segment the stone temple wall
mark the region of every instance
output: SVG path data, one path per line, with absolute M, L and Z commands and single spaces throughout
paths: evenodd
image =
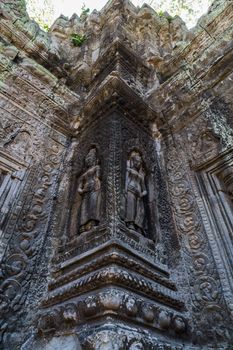
M 233 344 L 233 152 L 233 1 L 216 0 L 191 32 L 178 16 L 173 18 L 166 13 L 159 15 L 147 5 L 137 8 L 128 0 L 111 0 L 100 12 L 94 11 L 88 16 L 59 17 L 47 33 L 28 17 L 24 0 L 2 0 L 0 6 L 0 232 L 0 323 L 1 349 L 92 350 L 233 350 Z

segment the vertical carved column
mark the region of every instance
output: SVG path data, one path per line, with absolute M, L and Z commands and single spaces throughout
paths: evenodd
M 209 341 L 213 338 L 221 340 L 230 339 L 230 332 L 227 328 L 227 324 L 231 325 L 225 302 L 222 297 L 222 290 L 220 281 L 204 227 L 194 195 L 188 175 L 188 171 L 182 157 L 182 151 L 178 150 L 175 146 L 170 145 L 167 150 L 167 168 L 169 179 L 169 184 L 177 228 L 182 244 L 182 248 L 184 255 L 184 262 L 188 268 L 187 272 L 189 277 L 191 303 L 191 307 L 194 325 L 194 336 L 197 342 Z M 218 330 L 216 330 L 215 325 L 218 320 Z M 202 331 L 208 328 L 208 333 Z
M 42 162 L 31 165 L 27 172 L 25 181 L 23 181 L 20 196 L 27 199 L 18 201 L 7 223 L 5 230 L 5 236 L 8 237 L 8 243 L 1 265 L 1 308 L 2 312 L 1 316 L 1 332 L 2 339 L 7 345 L 11 344 L 11 333 L 14 337 L 13 331 L 16 325 L 21 329 L 25 326 L 27 320 L 17 319 L 17 315 L 20 315 L 27 299 L 30 293 L 30 286 L 32 282 L 37 263 L 44 253 L 43 250 L 46 239 L 46 235 L 50 213 L 52 206 L 52 199 L 56 183 L 54 180 L 57 175 L 57 171 L 60 161 L 60 150 L 55 141 L 51 141 L 50 147 Z M 38 182 L 38 175 L 40 179 Z

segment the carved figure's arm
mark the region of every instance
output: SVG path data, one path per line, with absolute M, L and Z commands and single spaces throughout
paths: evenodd
M 81 194 L 84 192 L 83 189 L 83 177 L 82 175 L 79 181 L 78 189 L 78 193 Z
M 141 182 L 142 184 L 142 190 L 141 197 L 143 197 L 147 195 L 147 190 L 146 189 L 144 175 Z
M 100 166 L 97 166 L 96 169 L 96 174 L 97 178 L 99 178 L 100 180 L 101 176 Z

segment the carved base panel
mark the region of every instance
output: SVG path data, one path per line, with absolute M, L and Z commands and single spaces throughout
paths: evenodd
M 144 280 L 150 280 L 151 285 L 154 284 L 158 285 L 161 290 L 169 289 L 175 296 L 177 290 L 175 284 L 170 280 L 166 270 L 162 270 L 160 266 L 156 267 L 156 269 L 152 269 L 153 265 L 141 259 L 140 260 L 135 256 L 128 254 L 117 249 L 118 248 L 113 249 L 109 246 L 103 247 L 106 251 L 103 256 L 97 256 L 92 260 L 86 261 L 85 265 L 80 265 L 80 262 L 74 259 L 70 262 L 74 267 L 74 269 L 70 270 L 70 264 L 64 264 L 61 269 L 54 272 L 58 277 L 53 278 L 49 285 L 49 290 L 51 294 L 55 294 L 57 290 L 61 289 L 66 284 L 71 284 L 78 279 L 83 279 L 92 274 L 98 271 L 98 272 L 113 271 L 113 278 L 109 272 L 109 280 L 106 275 L 106 281 L 113 281 L 117 282 L 118 270 L 120 271 L 119 279 L 121 278 L 123 282 L 130 273 L 135 273 L 135 284 L 137 284 L 136 275 L 140 276 L 141 279 L 144 274 Z M 93 269 L 94 264 L 96 264 L 96 269 Z M 126 276 L 122 275 L 125 270 Z M 102 249 L 98 253 L 104 252 Z M 60 274 L 62 270 L 63 275 Z M 114 276 L 116 277 L 114 281 Z M 132 284 L 131 288 L 133 288 Z
M 173 306 L 178 309 L 184 309 L 184 304 L 179 299 L 179 295 L 175 284 L 171 279 L 167 266 L 149 257 L 137 250 L 132 248 L 116 238 L 112 238 L 107 242 L 87 252 L 75 257 L 68 259 L 53 266 L 52 278 L 49 284 L 49 291 L 48 298 L 42 303 L 45 305 L 50 305 L 83 293 L 92 289 L 100 288 L 107 284 L 114 284 L 137 291 L 156 299 L 166 304 Z
M 188 340 L 191 329 L 186 309 L 175 284 L 171 278 L 167 266 L 147 256 L 117 238 L 112 238 L 107 242 L 87 252 L 59 263 L 55 264 L 49 285 L 48 297 L 43 301 L 40 314 L 36 321 L 38 333 L 41 337 L 51 335 L 63 335 L 74 331 L 79 334 L 90 328 L 106 324 L 110 319 L 115 324 L 114 329 L 118 329 L 117 322 L 126 327 L 130 324 L 134 327 L 134 331 L 140 328 L 142 332 L 151 332 L 161 339 L 167 338 Z M 127 236 L 129 241 L 134 239 L 135 232 Z M 85 345 L 84 349 L 92 349 L 91 345 Z M 79 239 L 84 239 L 84 233 Z M 96 333 L 92 331 L 90 335 Z
M 58 350 L 141 350 L 230 350 L 231 348 L 226 344 L 221 344 L 221 346 L 216 346 L 212 347 L 206 346 L 201 346 L 190 345 L 189 339 L 176 340 L 167 338 L 167 331 L 165 328 L 162 334 L 156 334 L 150 329 L 145 330 L 140 327 L 140 325 L 132 325 L 124 323 L 109 317 L 105 317 L 100 322 L 87 326 L 85 325 L 77 329 L 73 329 L 68 332 L 53 334 L 47 334 L 43 336 L 39 335 L 32 336 L 21 348 L 21 350 L 51 350 L 49 349 Z
M 164 271 L 164 273 L 168 275 L 168 268 L 165 259 L 161 256 L 158 245 L 156 245 L 154 241 L 143 236 L 134 230 L 130 230 L 122 223 L 120 223 L 115 230 L 104 224 L 99 226 L 99 227 L 83 233 L 77 236 L 66 244 L 59 247 L 58 253 L 54 255 L 53 261 L 54 267 L 54 271 L 56 270 L 56 266 L 65 266 L 74 260 L 78 260 L 93 253 L 98 252 L 106 246 L 113 245 L 115 249 L 115 245 L 121 246 L 123 250 L 128 250 L 135 253 L 141 259 L 154 263 L 155 267 Z
M 177 339 L 188 340 L 188 330 L 185 323 L 184 318 L 177 313 L 167 308 L 156 305 L 144 299 L 136 299 L 135 295 L 131 294 L 115 289 L 108 289 L 94 295 L 90 295 L 81 301 L 75 303 L 73 300 L 68 303 L 54 309 L 51 309 L 48 314 L 42 315 L 38 323 L 38 335 L 42 337 L 46 336 L 68 334 L 74 330 L 79 332 L 80 327 L 91 328 L 95 327 L 100 324 L 105 324 L 111 319 L 118 329 L 117 323 L 127 325 L 131 324 L 135 328 L 139 328 L 145 332 L 151 332 L 156 335 L 159 339 L 164 339 L 165 336 L 172 340 Z

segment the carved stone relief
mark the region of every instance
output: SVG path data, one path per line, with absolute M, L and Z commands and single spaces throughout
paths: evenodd
M 217 268 L 218 268 L 225 299 L 226 300 L 231 317 L 232 317 L 233 304 L 232 293 L 233 288 L 232 281 L 232 270 L 230 267 L 233 261 L 232 249 L 233 245 L 232 226 L 232 202 L 229 188 L 231 181 L 232 149 L 221 153 L 211 161 L 203 164 L 192 177 L 192 181 L 198 186 L 196 190 L 201 196 L 204 194 L 208 194 L 204 203 L 197 199 L 203 219 L 207 214 L 209 220 L 205 219 L 205 224 L 210 244 L 211 245 L 214 257 L 218 262 Z
M 138 244 L 121 232 L 121 228 L 125 230 L 131 230 L 137 241 L 143 237 L 153 240 L 158 249 L 158 258 L 165 262 L 168 246 L 175 239 L 171 221 L 166 223 L 166 239 L 162 240 L 160 223 L 168 213 L 162 211 L 165 206 L 158 203 L 158 197 L 162 195 L 162 186 L 157 182 L 156 177 L 159 165 L 150 167 L 155 162 L 154 143 L 152 138 L 149 145 L 151 151 L 148 154 L 148 135 L 141 132 L 139 128 L 134 130 L 133 123 L 119 115 L 112 115 L 100 120 L 83 136 L 83 140 L 91 139 L 91 150 L 87 142 L 80 141 L 77 147 L 78 160 L 74 155 L 73 178 L 70 189 L 73 202 L 69 223 L 70 239 L 78 239 L 79 250 L 85 247 L 79 243 L 83 235 L 78 238 L 78 234 L 98 227 L 102 230 L 104 223 L 115 222 L 116 217 L 119 223 L 119 228 L 117 235 L 134 246 Z M 83 188 L 90 183 L 96 190 L 90 191 L 90 185 L 86 196 L 82 194 Z M 104 235 L 95 230 L 95 243 L 97 238 L 104 241 Z M 91 220 L 90 227 L 82 227 L 80 232 L 79 226 L 86 224 Z M 85 164 L 92 155 L 92 164 Z M 93 196 L 90 205 L 88 200 Z M 106 213 L 105 210 L 105 197 L 106 199 Z M 102 155 L 100 160 L 98 154 Z M 165 197 L 162 198 L 165 204 Z M 113 187 L 117 190 L 112 191 Z
M 92 147 L 85 158 L 85 172 L 81 176 L 78 181 L 78 188 L 77 190 L 81 197 L 81 202 L 79 212 L 79 233 L 87 231 L 99 225 L 100 220 L 101 192 L 101 171 L 100 167 L 98 163 L 97 149 Z
M 154 141 L 149 133 L 143 130 L 126 115 L 116 109 L 104 115 L 84 131 L 80 141 L 73 145 L 72 155 L 69 159 L 69 195 L 64 197 L 66 201 L 65 206 L 68 210 L 69 216 L 58 218 L 59 222 L 55 227 L 66 232 L 65 237 L 58 232 L 54 232 L 58 245 L 52 261 L 52 274 L 47 297 L 42 300 L 41 311 L 36 322 L 39 336 L 55 335 L 62 332 L 79 327 L 89 322 L 107 317 L 111 319 L 117 317 L 125 322 L 130 322 L 148 326 L 162 333 L 164 338 L 165 333 L 172 337 L 186 338 L 190 330 L 188 317 L 176 286 L 170 277 L 166 255 L 174 256 L 170 253 L 169 239 L 171 244 L 174 233 L 171 222 L 165 220 L 167 237 L 163 241 L 162 234 L 164 227 L 160 228 L 158 196 L 164 195 L 164 203 L 166 203 L 166 190 L 163 184 L 158 184 L 159 164 L 156 160 Z M 91 340 L 83 345 L 92 348 L 147 348 L 143 342 L 131 338 L 122 344 L 111 340 L 108 332 L 105 339 L 98 339 L 94 345 Z M 58 214 L 64 207 L 64 202 L 59 200 L 55 207 Z M 160 271 L 158 275 L 154 274 L 151 266 Z M 84 257 L 85 263 L 77 259 L 79 255 Z M 165 251 L 161 259 L 161 245 Z M 165 308 L 159 307 L 158 303 L 165 304 Z M 129 286 L 133 293 L 126 292 Z M 160 219 L 165 214 L 161 210 Z M 142 286 L 142 296 L 138 295 Z M 144 266 L 142 271 L 142 259 L 144 259 Z M 124 334 L 122 339 L 127 339 Z M 100 292 L 104 287 L 105 291 Z
M 176 214 L 176 223 L 183 249 L 184 257 L 191 269 L 189 276 L 190 282 L 192 300 L 192 309 L 194 326 L 196 334 L 196 341 L 202 341 L 212 337 L 219 339 L 230 339 L 231 330 L 226 327 L 231 324 L 225 323 L 229 316 L 225 302 L 221 297 L 222 291 L 220 280 L 217 271 L 206 235 L 201 219 L 199 211 L 191 190 L 190 184 L 185 173 L 185 169 L 175 147 L 170 146 L 167 152 L 167 163 L 169 179 L 169 183 L 173 205 L 173 209 Z M 208 323 L 208 334 L 202 332 Z M 213 325 L 218 318 L 218 331 Z
M 145 210 L 144 198 L 147 194 L 145 182 L 145 176 L 144 171 L 142 167 L 142 157 L 138 151 L 132 151 L 127 162 L 126 184 L 125 197 L 126 195 L 125 204 L 125 221 L 128 228 L 135 230 L 140 233 L 145 235 L 145 231 L 146 225 L 145 219 L 146 215 Z
M 1 147 L 0 152 L 0 172 L 1 176 L 0 191 L 0 233 L 1 239 L 0 256 L 1 258 L 6 248 L 7 241 L 4 234 L 8 219 L 10 215 L 11 209 L 13 206 L 16 198 L 20 189 L 21 183 L 24 177 L 27 166 L 25 162 L 21 160 L 17 157 L 13 157 Z
M 74 14 L 69 20 L 62 15 L 46 34 L 27 14 L 24 1 L 4 0 L 1 5 L 0 76 L 0 226 L 0 255 L 2 259 L 0 277 L 0 332 L 4 349 L 37 350 L 55 348 L 115 350 L 231 350 L 233 305 L 232 246 L 232 144 L 232 50 L 230 38 L 232 34 L 232 2 L 215 0 L 208 15 L 201 18 L 195 31 L 188 31 L 179 17 L 171 18 L 165 13 L 160 15 L 146 3 L 140 8 L 125 0 L 112 0 L 100 11 L 79 17 Z M 70 39 L 72 32 L 86 36 L 81 46 L 74 46 Z
M 9 151 L 14 153 L 18 153 L 25 154 L 27 150 L 28 150 L 30 154 L 31 149 L 30 134 L 26 131 L 19 131 L 19 133 L 18 134 L 14 136 L 13 140 L 9 141 L 5 146 L 5 148 Z
M 49 204 L 51 207 L 51 198 L 49 203 L 49 194 L 51 197 L 51 181 L 59 164 L 58 150 L 55 145 L 51 145 L 51 148 L 44 159 L 44 162 L 32 167 L 29 172 L 27 179 L 23 184 L 22 195 L 30 194 L 29 200 L 24 203 L 17 202 L 15 210 L 16 215 L 12 215 L 5 229 L 5 239 L 8 238 L 8 244 L 2 261 L 1 270 L 1 298 L 2 302 L 1 307 L 2 311 L 1 330 L 1 338 L 6 341 L 5 335 L 9 337 L 7 332 L 15 327 L 16 314 L 21 312 L 21 309 L 25 303 L 30 282 L 37 256 L 38 251 L 42 248 L 45 238 L 42 233 L 38 234 L 38 224 L 45 229 L 47 220 L 49 213 Z M 37 182 L 38 173 L 40 173 L 41 182 Z M 21 220 L 17 220 L 20 212 Z M 36 187 L 32 187 L 36 180 Z M 14 233 L 12 236 L 12 230 Z
M 218 155 L 222 147 L 220 136 L 215 133 L 213 127 L 208 120 L 205 119 L 205 116 L 200 117 L 189 127 L 187 129 L 188 140 L 190 145 L 190 163 L 193 168 L 197 167 L 207 162 Z
M 207 128 L 201 132 L 198 136 L 198 141 L 196 142 L 194 141 L 192 145 L 192 150 L 193 158 L 198 162 L 198 158 L 202 158 L 203 156 L 205 157 L 205 161 L 213 157 L 218 154 L 218 148 L 219 138 L 215 135 L 214 134 L 212 129 L 211 128 Z
M 66 237 L 67 244 L 74 239 L 81 235 L 85 232 L 94 230 L 96 239 L 100 235 L 96 229 L 104 229 L 104 223 L 107 219 L 107 213 L 105 204 L 107 180 L 108 158 L 107 153 L 110 146 L 111 138 L 109 140 L 109 130 L 111 130 L 111 124 L 110 120 L 107 120 L 105 125 L 103 121 L 98 121 L 98 125 L 94 125 L 93 128 L 86 131 L 79 142 L 75 147 L 73 157 L 71 160 L 69 189 L 72 200 L 72 206 L 70 209 L 70 216 L 65 218 L 69 233 Z M 91 139 L 91 143 L 87 141 Z M 102 235 L 101 233 L 100 238 L 101 240 Z
M 91 335 L 87 338 L 83 344 L 88 350 L 105 349 L 114 350 L 173 350 L 180 350 L 184 349 L 183 345 L 173 344 L 166 342 L 160 342 L 155 338 L 151 337 L 147 337 L 144 335 L 136 331 L 129 332 L 125 334 L 122 332 L 117 333 L 113 331 L 105 330 L 99 330 L 95 335 Z

